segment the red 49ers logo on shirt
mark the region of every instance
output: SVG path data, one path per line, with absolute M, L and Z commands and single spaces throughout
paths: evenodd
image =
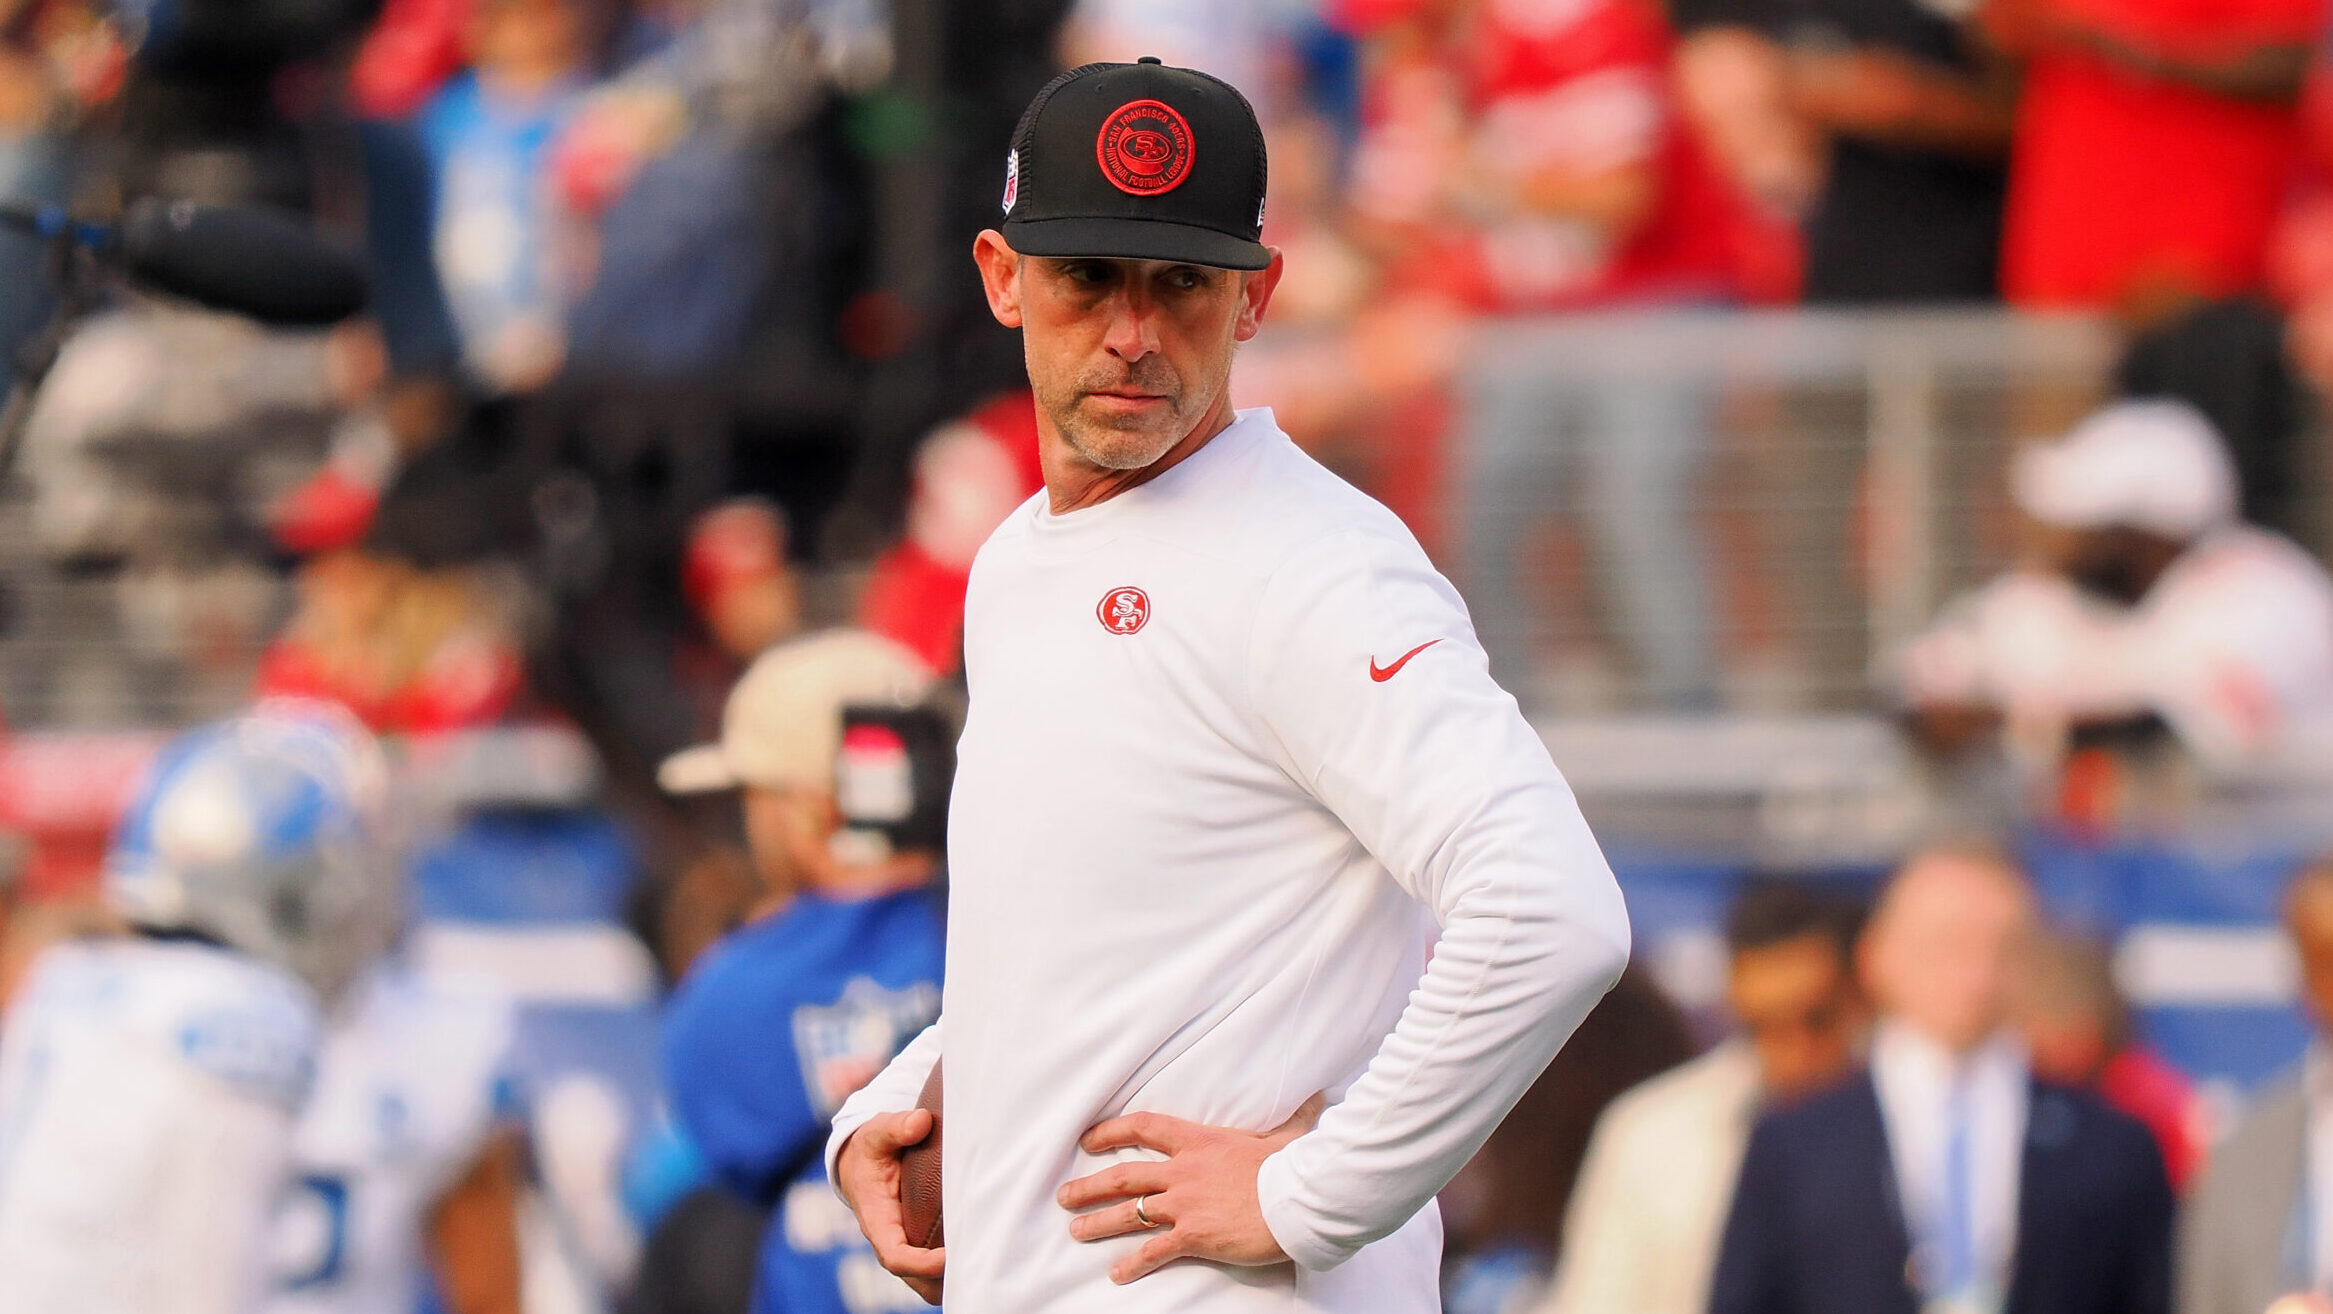
M 1113 634 L 1134 635 L 1145 626 L 1150 615 L 1150 603 L 1143 589 L 1128 586 L 1113 589 L 1105 594 L 1097 606 L 1096 615 L 1102 626 Z
M 1097 138 L 1097 158 L 1103 172 L 1120 191 L 1139 196 L 1159 195 L 1176 188 L 1187 178 L 1194 158 L 1194 144 L 1188 122 L 1170 106 L 1155 100 L 1137 100 L 1121 107 L 1105 120 Z

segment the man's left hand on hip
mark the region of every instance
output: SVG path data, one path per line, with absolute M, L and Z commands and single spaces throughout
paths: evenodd
M 1315 1094 L 1278 1128 L 1262 1133 L 1202 1125 L 1158 1113 L 1137 1112 L 1096 1124 L 1079 1143 L 1089 1155 L 1138 1146 L 1167 1155 L 1166 1159 L 1123 1162 L 1063 1185 L 1056 1198 L 1065 1209 L 1081 1212 L 1069 1222 L 1070 1235 L 1083 1242 L 1136 1233 L 1153 1233 L 1139 1249 L 1120 1259 L 1109 1274 L 1115 1283 L 1130 1283 L 1181 1257 L 1234 1265 L 1257 1266 L 1286 1262 L 1288 1258 L 1263 1219 L 1256 1183 L 1261 1163 L 1281 1148 L 1312 1129 L 1326 1105 L 1325 1095 Z

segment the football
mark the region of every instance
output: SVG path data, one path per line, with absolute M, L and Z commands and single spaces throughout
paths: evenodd
M 921 1143 L 905 1148 L 900 1157 L 902 1222 L 908 1244 L 923 1248 L 938 1248 L 944 1244 L 941 1165 L 943 1121 L 942 1111 L 943 1085 L 941 1064 L 936 1061 L 915 1106 L 933 1114 L 930 1133 Z

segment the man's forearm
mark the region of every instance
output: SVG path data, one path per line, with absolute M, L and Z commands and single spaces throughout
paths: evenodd
M 1330 1268 L 1405 1223 L 1477 1150 L 1625 967 L 1629 946 L 1625 909 L 1583 822 L 1569 839 L 1549 834 L 1544 823 L 1518 818 L 1511 829 L 1494 826 L 1471 838 L 1484 857 L 1453 909 L 1421 985 L 1363 1076 L 1314 1131 L 1266 1161 L 1258 1179 L 1259 1200 L 1274 1236 L 1295 1261 L 1313 1268 Z M 1578 816 L 1567 795 L 1543 800 L 1544 807 Z M 1532 852 L 1560 854 L 1554 864 L 1519 857 Z
M 2288 106 L 2299 99 L 2313 55 L 2305 44 L 2272 42 L 2247 45 L 2209 55 L 2190 55 L 2154 48 L 2104 30 L 2074 29 L 2073 42 L 2133 72 L 2233 99 Z
M 522 1268 L 517 1223 L 520 1142 L 514 1131 L 494 1133 L 468 1172 L 438 1201 L 427 1222 L 438 1283 L 447 1308 L 455 1314 L 517 1314 L 521 1309 Z
M 2004 66 L 1991 65 L 1968 72 L 1878 49 L 1839 53 L 1801 50 L 1793 53 L 1791 64 L 1792 100 L 1799 110 L 1828 131 L 1896 145 L 1953 151 L 1975 157 L 1995 156 L 2005 150 L 2012 130 L 2016 95 L 2016 75 Z

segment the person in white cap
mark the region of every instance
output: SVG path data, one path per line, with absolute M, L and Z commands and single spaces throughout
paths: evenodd
M 2211 422 L 2185 402 L 2146 399 L 2108 405 L 2060 438 L 2019 451 L 2009 472 L 2011 497 L 2035 527 L 2038 564 L 2016 569 L 1952 605 L 1903 655 L 1903 693 L 1933 740 L 1951 740 L 1998 717 L 2047 739 L 2080 727 L 2159 720 L 2200 760 L 2223 767 L 2260 762 L 2333 725 L 2333 581 L 2297 544 L 2237 519 L 2238 489 L 2233 463 Z
M 844 1207 L 828 1190 L 820 1150 L 835 1111 L 938 1014 L 944 926 L 936 891 L 953 757 L 952 728 L 928 704 L 933 677 L 908 649 L 872 634 L 846 629 L 785 643 L 758 657 L 730 695 L 720 741 L 668 758 L 659 778 L 674 793 L 738 789 L 753 863 L 770 892 L 754 918 L 702 954 L 676 989 L 662 1020 L 663 1069 L 676 1121 L 726 1185 L 773 1212 L 757 1260 L 752 1308 L 758 1314 L 842 1314 L 921 1307 L 905 1285 L 881 1268 Z

